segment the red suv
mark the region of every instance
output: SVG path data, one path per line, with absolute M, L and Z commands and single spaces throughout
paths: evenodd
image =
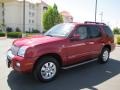
M 19 72 L 32 72 L 34 75 L 38 80 L 46 82 L 54 79 L 60 69 L 62 68 L 66 69 L 75 66 L 90 62 L 94 60 L 98 60 L 98 62 L 102 63 L 106 63 L 109 59 L 110 52 L 115 49 L 114 38 L 113 34 L 111 30 L 107 25 L 103 23 L 93 22 L 86 22 L 84 23 L 64 23 L 56 25 L 43 35 L 36 36 L 24 38 L 19 39 L 14 41 L 12 46 L 8 51 L 7 55 L 7 59 L 8 67 L 12 67 L 15 70 Z

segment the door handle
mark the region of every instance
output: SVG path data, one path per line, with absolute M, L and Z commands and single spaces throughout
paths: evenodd
M 88 44 L 96 44 L 93 42 L 88 42 Z

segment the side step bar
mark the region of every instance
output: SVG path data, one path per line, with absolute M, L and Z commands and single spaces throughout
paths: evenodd
M 93 62 L 98 60 L 98 58 L 94 59 L 84 62 L 76 64 L 69 66 L 63 67 L 60 69 L 68 69 L 78 66 L 86 64 L 90 62 Z

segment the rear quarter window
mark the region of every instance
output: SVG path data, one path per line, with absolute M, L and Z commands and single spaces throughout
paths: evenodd
M 106 36 L 113 37 L 113 33 L 111 29 L 107 26 L 105 26 L 104 28 L 104 32 L 108 35 Z

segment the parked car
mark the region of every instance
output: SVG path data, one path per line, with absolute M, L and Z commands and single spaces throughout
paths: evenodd
M 90 62 L 94 60 L 98 60 L 98 62 L 102 64 L 108 62 L 109 58 L 110 52 L 114 50 L 115 46 L 114 42 L 114 38 L 113 34 L 111 30 L 107 25 L 103 23 L 93 22 L 86 22 L 84 23 L 64 23 L 56 25 L 43 35 L 23 38 L 15 40 L 12 46 L 8 51 L 7 55 L 7 59 L 8 67 L 11 67 L 16 71 L 24 73 L 29 72 L 33 73 L 36 79 L 41 81 L 46 82 L 53 80 L 56 76 L 61 68 L 64 69 L 70 68 L 79 65 L 84 64 Z

